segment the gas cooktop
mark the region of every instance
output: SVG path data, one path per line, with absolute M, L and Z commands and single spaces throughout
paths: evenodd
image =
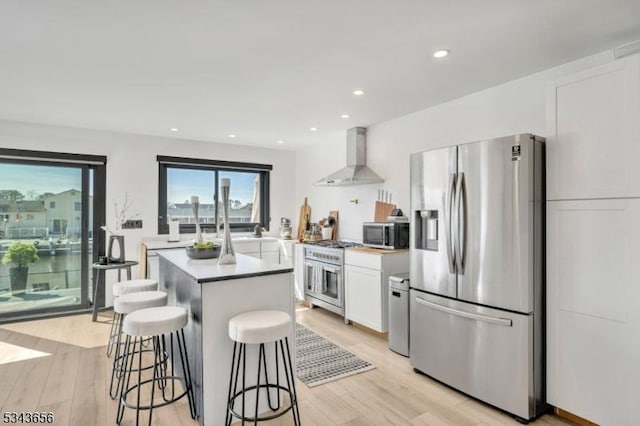
M 337 241 L 331 240 L 325 240 L 321 241 L 310 241 L 304 242 L 304 244 L 323 247 L 332 248 L 342 248 L 355 247 L 362 246 L 362 244 L 354 242 L 338 240 Z

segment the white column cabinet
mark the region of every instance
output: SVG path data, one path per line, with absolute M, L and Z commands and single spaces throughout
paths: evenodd
M 363 248 L 345 249 L 344 283 L 345 289 L 345 319 L 356 322 L 379 332 L 388 332 L 388 280 L 390 275 L 409 272 L 409 258 L 408 251 L 391 251 Z
M 640 168 L 637 163 L 640 155 L 640 57 L 636 55 L 567 77 L 550 83 L 547 99 L 548 138 L 546 151 L 547 165 L 547 200 L 635 197 L 640 196 Z
M 621 425 L 637 425 L 637 403 L 640 399 L 640 295 L 637 266 L 640 262 L 640 170 L 637 164 L 640 154 L 640 57 L 636 55 L 551 82 L 547 98 L 548 130 L 546 149 L 547 167 L 547 337 L 547 401 L 553 405 L 600 424 Z

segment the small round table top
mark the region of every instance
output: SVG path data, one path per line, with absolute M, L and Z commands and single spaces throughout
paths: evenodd
M 116 269 L 125 268 L 133 266 L 138 265 L 138 261 L 129 260 L 125 260 L 127 261 L 119 263 L 113 262 L 111 262 L 107 264 L 93 263 L 92 267 L 95 269 L 102 270 Z

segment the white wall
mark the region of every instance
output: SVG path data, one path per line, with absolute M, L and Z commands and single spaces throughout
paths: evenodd
M 550 80 L 614 60 L 610 51 L 586 58 L 516 80 L 412 114 L 368 127 L 367 158 L 368 165 L 386 180 L 384 184 L 347 187 L 314 187 L 313 182 L 345 165 L 346 159 L 346 137 L 326 142 L 322 148 L 313 147 L 298 151 L 299 160 L 305 165 L 296 169 L 296 198 L 300 204 L 306 195 L 312 208 L 312 219 L 324 218 L 329 210 L 340 210 L 340 223 L 339 238 L 361 240 L 361 223 L 373 220 L 375 201 L 379 187 L 391 191 L 393 200 L 405 213 L 409 214 L 409 159 L 411 153 L 487 138 L 529 132 L 543 136 L 547 134 L 545 112 L 546 85 Z M 357 205 L 348 202 L 353 198 L 360 200 Z M 297 214 L 294 219 L 297 225 Z
M 272 164 L 270 196 L 271 215 L 270 234 L 277 234 L 281 216 L 293 218 L 297 213 L 292 191 L 292 182 L 295 178 L 295 153 L 291 151 L 266 149 L 239 145 L 203 142 L 180 139 L 145 136 L 84 129 L 79 129 L 6 121 L 0 120 L 0 147 L 7 148 L 103 155 L 107 156 L 107 226 L 115 228 L 114 200 L 122 205 L 126 191 L 134 202 L 129 211 L 130 215 L 139 214 L 143 222 L 143 229 L 124 230 L 126 258 L 137 259 L 139 242 L 142 237 L 157 235 L 158 185 L 158 166 L 156 155 L 175 156 Z

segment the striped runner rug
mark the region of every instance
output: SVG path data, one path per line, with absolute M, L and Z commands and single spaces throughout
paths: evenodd
M 307 387 L 312 387 L 353 375 L 374 369 L 376 367 L 362 360 L 350 352 L 338 346 L 300 324 L 296 324 L 296 361 L 297 376 Z

